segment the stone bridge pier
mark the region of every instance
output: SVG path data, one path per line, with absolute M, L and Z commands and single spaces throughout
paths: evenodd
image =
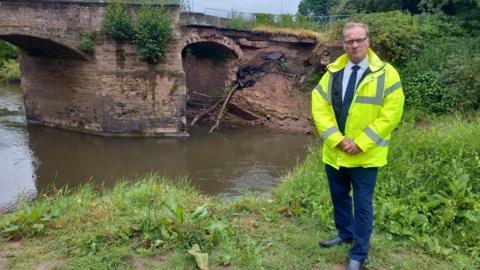
M 182 39 L 179 30 L 179 7 L 175 5 L 165 6 L 173 16 L 175 28 L 173 40 L 169 44 L 165 61 L 157 65 L 150 65 L 139 58 L 135 46 L 129 43 L 120 43 L 106 37 L 102 30 L 104 12 L 107 4 L 103 3 L 35 0 L 0 0 L 0 38 L 15 45 L 20 49 L 21 83 L 25 93 L 27 120 L 32 123 L 104 135 L 137 136 L 187 136 L 185 115 L 186 99 L 185 74 L 182 67 L 181 50 Z M 93 55 L 88 55 L 80 49 L 83 36 L 91 33 L 95 34 Z M 132 13 L 140 6 L 133 4 L 128 6 Z
M 0 38 L 15 45 L 20 49 L 21 83 L 25 93 L 27 122 L 102 135 L 133 136 L 188 136 L 187 107 L 204 97 L 218 99 L 236 80 L 236 71 L 244 65 L 261 66 L 266 55 L 271 53 L 284 55 L 288 69 L 300 74 L 312 65 L 312 52 L 317 43 L 316 39 L 229 29 L 185 22 L 177 4 L 164 6 L 173 17 L 174 34 L 167 46 L 165 59 L 155 66 L 139 58 L 136 47 L 132 43 L 115 41 L 107 37 L 102 29 L 107 2 L 100 2 L 53 0 L 0 0 Z M 308 93 L 295 90 L 295 80 L 273 71 L 264 71 L 264 77 L 252 86 L 236 92 L 229 105 L 232 112 L 236 111 L 241 120 L 256 121 L 256 125 L 285 130 L 303 131 L 312 129 Z M 93 44 L 94 52 L 90 55 L 81 50 L 82 40 L 88 35 L 94 35 Z M 128 4 L 129 12 L 134 16 L 140 4 Z M 324 54 L 336 56 L 336 51 Z M 298 81 L 305 81 L 305 76 L 299 77 Z M 198 104 L 206 104 L 200 100 Z

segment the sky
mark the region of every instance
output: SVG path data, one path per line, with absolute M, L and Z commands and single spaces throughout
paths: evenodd
M 280 14 L 284 13 L 292 14 L 296 14 L 298 6 L 300 0 L 190 0 L 192 4 L 194 12 L 204 12 L 209 15 L 219 15 L 223 12 L 224 13 L 232 11 L 251 13 L 257 13 L 261 12 L 263 13 Z M 214 9 L 220 9 L 218 10 L 212 10 Z

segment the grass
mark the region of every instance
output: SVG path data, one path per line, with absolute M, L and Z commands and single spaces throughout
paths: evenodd
M 317 32 L 310 30 L 301 28 L 281 27 L 274 26 L 268 25 L 261 25 L 253 27 L 253 31 L 258 32 L 267 33 L 275 35 L 289 35 L 303 38 L 307 38 L 317 40 L 321 42 L 325 42 L 329 40 L 327 35 L 324 33 Z
M 60 269 L 196 269 L 207 256 L 210 269 L 331 269 L 345 264 L 349 246 L 320 249 L 317 241 L 335 235 L 330 200 L 319 149 L 314 145 L 306 161 L 286 175 L 284 182 L 270 194 L 248 194 L 244 197 L 228 202 L 198 193 L 185 182 L 174 186 L 161 177 L 149 175 L 134 183 L 122 182 L 111 190 L 96 193 L 89 185 L 76 190 L 54 190 L 31 203 L 24 202 L 19 205 L 17 212 L 0 216 L 0 268 L 13 269 L 32 269 L 41 264 Z M 381 170 L 375 197 L 375 229 L 372 240 L 369 258 L 366 263 L 367 269 L 476 269 L 480 268 L 479 251 L 479 193 L 480 143 L 477 138 L 480 131 L 480 115 L 419 118 L 413 113 L 408 113 L 394 136 L 389 165 Z M 198 244 L 200 250 L 195 258 L 187 252 Z

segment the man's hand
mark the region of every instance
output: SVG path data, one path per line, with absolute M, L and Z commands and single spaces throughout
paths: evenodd
M 347 152 L 346 153 L 351 155 L 355 155 L 361 152 L 362 151 L 355 142 L 351 141 L 351 143 L 348 148 L 343 152 Z
M 338 148 L 344 152 L 347 152 L 348 148 L 349 150 L 350 144 L 353 142 L 350 139 L 346 138 L 345 138 L 337 145 L 337 149 Z
M 361 152 L 362 151 L 355 143 L 355 142 L 350 139 L 346 138 L 344 138 L 337 146 L 339 149 L 346 153 L 351 155 L 355 155 Z

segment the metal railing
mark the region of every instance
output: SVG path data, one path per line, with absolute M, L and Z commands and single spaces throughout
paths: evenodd
M 273 25 L 281 27 L 287 27 L 300 28 L 305 27 L 308 25 L 318 24 L 324 27 L 330 27 L 335 21 L 345 19 L 350 15 L 321 16 L 308 16 L 284 14 L 250 13 L 211 8 L 207 8 L 202 12 L 194 12 L 184 11 L 181 15 L 181 23 L 186 24 L 201 25 L 232 28 L 248 29 L 260 24 L 269 25 Z

